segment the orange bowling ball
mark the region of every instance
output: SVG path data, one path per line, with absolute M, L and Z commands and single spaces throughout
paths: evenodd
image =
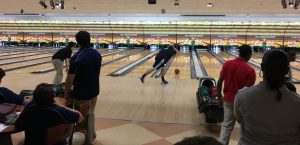
M 175 69 L 175 73 L 177 76 L 180 72 L 180 70 L 179 69 Z

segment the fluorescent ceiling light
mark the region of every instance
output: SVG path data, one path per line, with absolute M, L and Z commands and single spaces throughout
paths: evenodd
M 207 3 L 206 7 L 213 7 L 213 4 L 209 2 L 210 3 Z

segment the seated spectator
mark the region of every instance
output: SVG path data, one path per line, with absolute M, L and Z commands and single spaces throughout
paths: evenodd
M 16 121 L 16 128 L 21 130 L 25 130 L 25 141 L 24 145 L 44 145 L 46 141 L 47 133 L 47 129 L 61 124 L 65 124 L 78 122 L 82 121 L 83 118 L 80 112 L 66 107 L 59 104 L 54 104 L 54 98 L 55 96 L 51 85 L 43 83 L 37 86 L 33 93 L 33 100 L 25 108 Z M 56 144 L 57 145 L 66 145 L 66 140 Z M 82 139 L 83 144 L 84 139 Z
M 211 137 L 205 137 L 196 136 L 192 137 L 184 138 L 182 141 L 178 142 L 175 144 L 173 145 L 223 145 L 215 139 Z
M 0 87 L 0 93 L 1 97 L 0 99 L 0 103 L 10 103 L 14 104 L 23 105 L 24 100 L 24 96 L 18 95 L 12 91 L 4 87 Z M 1 67 L 0 70 L 0 84 L 2 80 L 6 74 L 4 70 Z
M 262 59 L 261 70 L 263 73 L 263 81 L 254 86 L 240 90 L 236 96 L 234 110 L 237 121 L 241 124 L 241 133 L 239 143 L 238 145 L 299 145 L 300 141 L 300 117 L 299 113 L 300 109 L 300 96 L 295 92 L 290 91 L 284 84 L 285 82 L 285 76 L 289 71 L 289 59 L 287 54 L 281 50 L 273 50 L 266 52 Z

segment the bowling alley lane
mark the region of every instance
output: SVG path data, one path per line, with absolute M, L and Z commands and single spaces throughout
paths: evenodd
M 218 52 L 217 54 L 219 55 L 226 61 L 236 58 L 236 57 L 227 53 L 222 51 L 223 52 Z M 256 83 L 259 83 L 257 82 L 262 81 L 262 79 L 259 75 L 259 71 L 261 70 L 254 67 L 250 66 L 253 68 L 254 68 L 254 69 L 256 73 Z
M 179 52 L 175 57 L 165 76 L 167 77 L 165 78 L 169 78 L 173 79 L 177 78 L 184 79 L 191 79 L 190 64 L 190 56 L 189 52 Z M 179 72 L 178 77 L 176 77 L 175 73 L 175 69 L 179 69 L 180 73 Z
M 218 62 L 216 58 L 209 53 L 207 52 L 198 52 L 198 56 L 199 56 L 208 74 L 208 76 L 215 78 L 215 80 L 218 80 L 220 72 L 222 68 L 222 64 L 219 62 Z
M 31 67 L 21 69 L 25 72 L 29 72 L 27 73 L 37 71 L 50 68 L 54 66 L 53 65 L 51 62 L 44 64 Z M 110 61 L 119 57 L 123 56 L 127 54 L 133 53 L 134 52 L 139 50 L 135 49 L 134 50 L 130 50 L 118 53 L 112 55 L 106 56 L 102 58 L 102 63 L 105 62 Z M 111 53 L 108 51 L 103 50 L 106 51 L 102 54 Z M 113 52 L 115 51 L 110 51 Z
M 39 50 L 41 51 L 35 50 L 28 51 L 22 50 L 17 50 L 19 51 L 9 52 L 0 52 L 0 59 L 3 59 L 12 57 L 25 56 L 30 55 L 43 53 L 46 54 L 46 53 L 51 54 L 55 52 L 55 50 Z
M 253 60 L 260 64 L 262 60 L 263 55 L 265 54 L 261 53 L 258 53 L 260 54 L 255 54 L 257 55 L 252 56 L 252 60 Z M 299 71 L 292 69 L 291 72 L 292 70 L 292 75 L 295 79 L 300 80 L 300 71 Z M 290 65 L 296 68 L 300 68 L 300 63 L 298 62 L 293 62 L 291 63 L 290 64 Z
M 126 55 L 129 54 L 133 53 L 141 49 L 134 49 L 132 50 L 127 50 L 117 53 L 113 54 L 108 56 L 102 57 L 102 62 L 105 62 L 112 61 L 112 60 Z
M 16 58 L 11 58 L 13 59 L 6 58 L 5 60 L 1 60 L 1 63 L 3 63 L 15 61 L 20 61 L 25 60 L 23 61 L 30 59 L 34 59 L 38 58 L 47 57 L 49 59 L 51 59 L 52 55 L 53 54 L 40 54 L 36 53 L 38 54 L 31 56 L 27 56 L 25 55 L 24 57 Z M 28 62 L 30 62 L 29 60 Z
M 153 56 L 153 57 L 149 59 L 144 63 L 136 68 L 126 75 L 127 76 L 134 77 L 138 77 L 142 75 L 147 69 L 152 68 L 152 66 L 155 60 L 155 56 Z
M 48 61 L 51 61 L 51 58 L 43 58 L 45 59 L 41 59 L 29 61 L 17 63 L 5 65 L 0 66 L 2 68 L 6 70 L 7 69 L 11 69 L 16 67 L 23 66 L 36 63 Z M 16 71 L 15 69 L 14 71 Z
M 142 51 L 144 52 L 137 53 L 123 59 L 119 60 L 107 65 L 102 67 L 101 70 L 101 75 L 107 75 L 127 65 L 149 54 L 151 52 L 149 51 Z
M 15 48 L 1 48 L 0 50 L 1 54 L 4 53 L 12 53 L 21 52 L 36 51 L 34 52 L 43 51 L 48 51 L 57 50 L 59 49 L 49 48 L 29 48 L 17 47 Z
M 38 52 L 31 52 L 27 53 L 15 54 L 3 56 L 0 56 L 0 59 L 10 59 L 14 60 L 18 59 L 14 57 L 21 57 L 19 58 L 25 57 L 29 55 L 32 56 L 36 55 L 37 56 L 41 53 Z M 44 54 L 46 54 L 45 52 Z

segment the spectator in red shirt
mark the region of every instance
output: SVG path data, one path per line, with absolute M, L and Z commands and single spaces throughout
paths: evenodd
M 249 87 L 255 84 L 256 75 L 254 69 L 247 64 L 247 63 L 250 59 L 252 54 L 252 50 L 250 46 L 248 45 L 243 45 L 239 47 L 239 57 L 235 59 L 227 61 L 223 66 L 222 70 L 221 70 L 219 79 L 217 85 L 218 97 L 223 98 L 221 91 L 222 91 L 222 85 L 224 80 L 224 87 L 223 91 L 224 97 L 224 120 L 222 124 L 220 135 L 220 142 L 224 145 L 228 145 L 230 139 L 231 133 L 234 127 L 236 119 L 234 115 L 234 109 L 233 111 L 234 103 L 234 99 L 236 94 L 238 90 L 243 88 L 244 87 Z

